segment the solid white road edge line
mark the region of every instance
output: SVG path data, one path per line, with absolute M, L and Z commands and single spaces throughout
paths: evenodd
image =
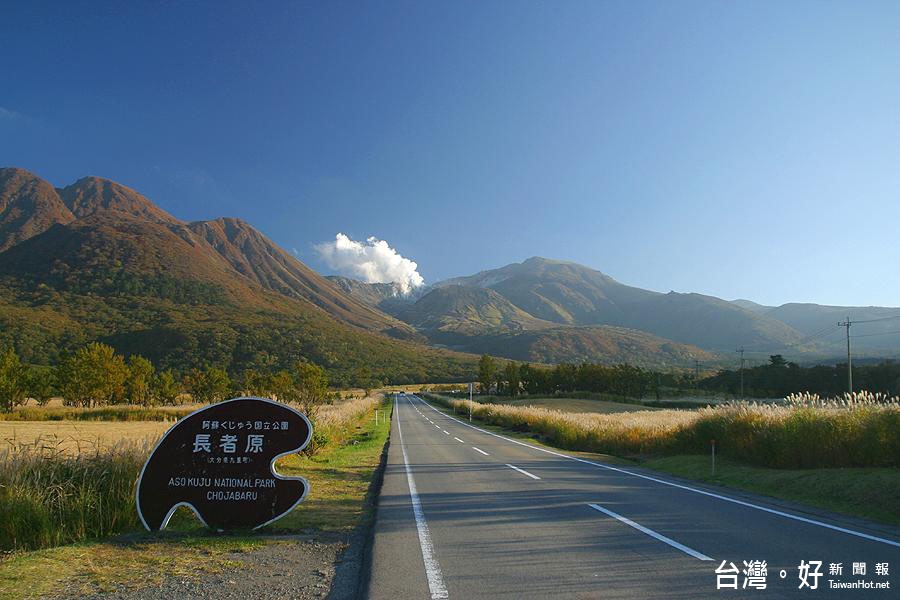
M 563 458 L 600 468 L 632 476 L 710 497 L 808 524 L 900 548 L 900 542 L 872 535 L 774 509 L 684 485 L 612 466 L 572 456 L 559 452 L 535 446 L 488 431 L 455 418 L 440 411 L 419 397 L 414 396 L 423 404 L 439 414 L 460 424 L 494 437 L 522 446 Z
M 510 467 L 510 468 L 527 476 L 535 480 L 540 480 L 541 478 L 540 477 L 526 471 L 522 469 L 511 464 L 506 464 L 506 466 Z
M 482 454 L 486 456 L 490 455 L 486 452 L 476 447 L 472 446 L 473 449 Z
M 625 517 L 594 503 L 587 503 L 591 508 L 615 518 L 621 522 L 632 527 L 681 551 L 702 561 L 711 561 L 713 559 L 703 554 L 654 531 L 639 524 Z
M 449 595 L 445 585 L 440 567 L 435 555 L 428 527 L 417 491 L 413 475 L 409 465 L 408 458 L 403 438 L 397 401 L 395 396 L 394 411 L 397 415 L 397 426 L 413 510 L 428 584 L 432 600 L 448 599 Z

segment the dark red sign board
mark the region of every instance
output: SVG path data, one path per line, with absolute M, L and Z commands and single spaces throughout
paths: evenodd
M 307 494 L 310 485 L 301 477 L 283 477 L 275 472 L 273 464 L 278 457 L 301 451 L 311 440 L 312 428 L 305 416 L 289 406 L 266 399 L 242 397 L 204 407 L 179 420 L 160 440 L 149 457 L 138 479 L 136 495 L 138 515 L 147 530 L 163 530 L 178 506 L 189 506 L 206 526 L 219 530 L 259 528 L 276 520 L 291 511 Z

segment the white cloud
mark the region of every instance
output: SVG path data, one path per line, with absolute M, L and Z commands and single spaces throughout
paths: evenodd
M 0 119 L 18 119 L 22 117 L 22 115 L 15 111 L 0 107 Z
M 342 233 L 337 233 L 334 241 L 321 243 L 315 246 L 320 256 L 329 267 L 345 275 L 360 279 L 368 283 L 395 283 L 402 294 L 407 294 L 414 289 L 424 285 L 424 280 L 417 270 L 417 263 L 402 256 L 385 241 L 370 236 L 365 242 L 354 241 Z

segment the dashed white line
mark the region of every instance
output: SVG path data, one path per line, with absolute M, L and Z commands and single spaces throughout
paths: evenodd
M 457 437 L 454 437 L 455 440 L 461 443 L 465 443 L 464 441 Z
M 511 464 L 505 464 L 510 468 L 527 476 L 535 480 L 539 480 L 542 478 L 522 469 Z
M 639 524 L 627 518 L 597 504 L 591 503 L 587 505 L 598 511 L 613 517 L 621 522 L 634 528 L 685 553 L 702 561 L 711 561 L 713 559 L 703 554 L 650 529 Z
M 432 600 L 441 600 L 450 598 L 445 584 L 440 567 L 435 554 L 428 527 L 417 491 L 413 475 L 409 465 L 408 457 L 402 435 L 399 414 L 395 401 L 395 412 L 397 412 L 397 427 L 400 440 L 400 444 L 405 467 L 413 510 L 428 583 Z
M 429 403 L 415 395 L 414 398 L 435 412 L 460 424 L 488 435 L 525 447 L 559 457 L 564 458 L 603 469 L 629 475 L 664 485 L 684 490 L 785 518 L 801 522 L 896 547 L 900 547 L 900 542 L 872 535 L 774 509 L 684 485 L 600 463 L 535 446 L 488 431 L 441 412 Z
M 443 430 L 442 428 L 443 433 L 447 434 L 445 435 L 450 435 L 450 434 L 447 430 Z
M 482 454 L 486 456 L 490 455 L 486 452 L 474 446 L 472 446 L 473 449 Z

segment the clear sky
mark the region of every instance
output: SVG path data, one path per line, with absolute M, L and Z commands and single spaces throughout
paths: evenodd
M 134 187 L 180 218 L 190 220 L 229 215 L 246 219 L 310 265 L 327 272 L 314 246 L 342 232 L 357 240 L 377 235 L 414 262 L 428 282 L 507 264 L 535 255 L 581 262 L 627 283 L 661 291 L 694 291 L 773 304 L 791 301 L 899 306 L 900 298 L 900 2 L 693 2 L 515 2 L 139 3 L 5 2 L 0 27 L 0 165 L 26 167 L 61 187 L 84 175 L 101 175 Z

